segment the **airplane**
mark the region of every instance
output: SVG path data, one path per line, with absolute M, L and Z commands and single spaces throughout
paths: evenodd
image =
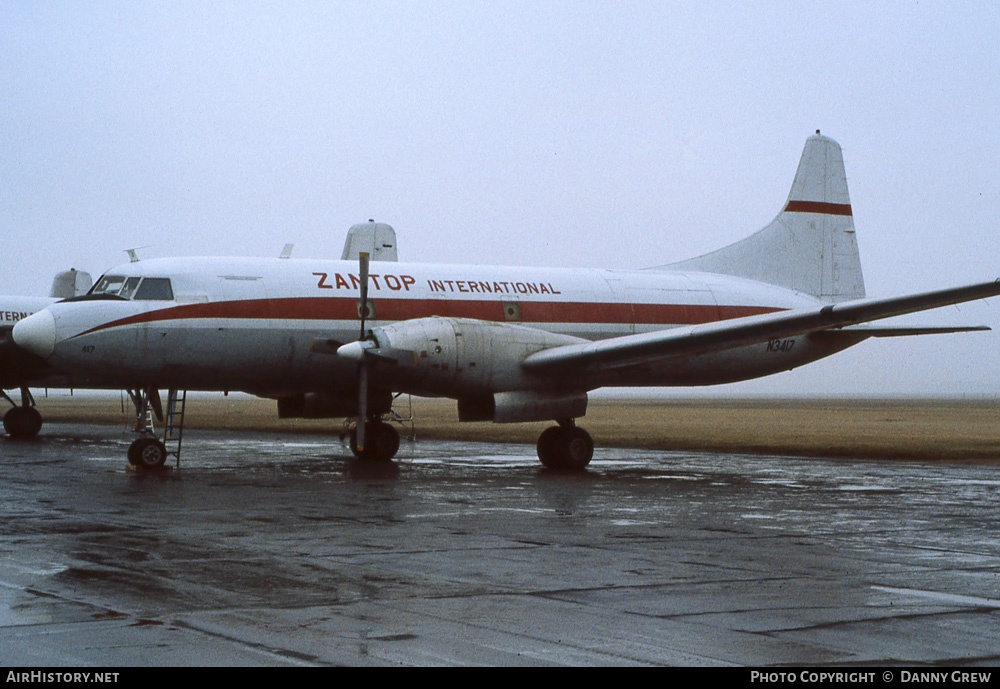
M 0 296 L 0 396 L 13 406 L 4 415 L 3 422 L 5 430 L 11 437 L 20 438 L 35 436 L 42 427 L 42 420 L 28 386 L 40 382 L 57 386 L 60 382 L 58 377 L 43 378 L 47 368 L 44 361 L 15 345 L 11 336 L 14 325 L 21 320 L 59 300 L 85 294 L 93 284 L 90 273 L 72 269 L 55 274 L 49 297 L 9 296 Z M 21 400 L 19 405 L 8 395 L 6 389 L 19 388 Z
M 1000 280 L 891 298 L 866 298 L 841 147 L 818 131 L 806 141 L 788 198 L 773 222 L 743 240 L 697 258 L 635 271 L 406 263 L 394 262 L 372 271 L 367 250 L 341 259 L 167 258 L 130 263 L 109 270 L 87 295 L 53 304 L 14 325 L 13 341 L 71 379 L 76 386 L 168 391 L 172 409 L 181 390 L 241 391 L 276 400 L 280 417 L 354 417 L 350 448 L 360 460 L 389 461 L 399 449 L 399 434 L 382 418 L 390 411 L 394 393 L 455 398 L 460 421 L 555 421 L 538 437 L 537 454 L 545 468 L 580 470 L 593 458 L 594 440 L 575 421 L 586 413 L 589 391 L 614 386 L 702 386 L 745 380 L 788 370 L 831 355 L 871 338 L 988 330 L 985 326 L 929 327 L 870 325 L 873 321 L 1000 294 Z M 129 448 L 129 461 L 139 466 L 161 466 L 168 455 L 163 441 L 142 437 Z
M 13 406 L 4 416 L 4 430 L 14 439 L 29 438 L 39 434 L 43 420 L 28 386 L 73 387 L 70 381 L 39 357 L 17 346 L 12 340 L 11 333 L 15 323 L 58 301 L 84 295 L 92 288 L 93 280 L 89 273 L 72 269 L 55 274 L 49 297 L 0 296 L 0 396 Z M 356 259 L 363 250 L 375 261 L 398 261 L 395 230 L 390 226 L 370 220 L 350 227 L 345 241 L 342 260 Z M 135 407 L 137 426 L 140 431 L 146 427 L 142 419 L 149 404 L 162 421 L 162 408 L 157 398 L 150 399 L 142 390 L 127 389 Z M 5 391 L 11 388 L 20 388 L 21 405 L 17 404 Z M 279 258 L 290 258 L 294 244 L 285 244 Z M 137 249 L 126 249 L 131 261 L 138 262 Z

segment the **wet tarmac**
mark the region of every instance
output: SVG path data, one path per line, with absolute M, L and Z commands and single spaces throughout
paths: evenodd
M 994 665 L 1000 662 L 1000 547 L 995 520 L 1000 504 L 1000 473 L 992 466 L 792 458 L 599 449 L 586 475 L 553 475 L 540 468 L 531 445 L 404 441 L 394 472 L 360 471 L 336 436 L 188 432 L 181 471 L 160 476 L 126 473 L 124 455 L 131 436 L 116 427 L 49 424 L 35 442 L 0 441 L 0 653 L 6 666 L 99 667 L 166 665 L 858 665 L 863 664 Z

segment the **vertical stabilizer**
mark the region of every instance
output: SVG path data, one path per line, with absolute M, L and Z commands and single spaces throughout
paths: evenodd
M 398 261 L 395 230 L 390 225 L 369 220 L 368 223 L 354 224 L 349 230 L 342 254 L 342 260 L 350 260 L 357 261 L 361 252 L 368 252 L 371 261 Z
M 833 302 L 864 297 L 865 291 L 842 153 L 839 143 L 818 133 L 807 139 L 788 199 L 781 213 L 768 225 L 746 239 L 705 255 L 661 268 L 710 272 L 746 278 L 793 289 Z
M 84 271 L 80 271 L 72 268 L 67 271 L 63 271 L 55 275 L 49 295 L 51 298 L 66 299 L 85 294 L 89 291 L 93 283 L 91 275 Z

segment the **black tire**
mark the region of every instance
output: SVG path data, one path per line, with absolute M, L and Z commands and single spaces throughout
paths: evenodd
M 547 428 L 543 431 L 538 440 L 536 445 L 537 455 L 543 466 L 549 469 L 559 469 L 563 468 L 564 464 L 562 448 L 565 446 L 565 430 L 559 426 L 555 426 Z
M 164 444 L 155 438 L 147 437 L 136 439 L 130 446 L 128 452 L 128 459 L 130 463 L 140 468 L 151 469 L 162 467 L 166 461 L 167 453 Z
M 3 424 L 5 430 L 12 439 L 25 439 L 35 437 L 39 432 L 42 426 L 42 416 L 34 407 L 14 407 L 4 415 Z
M 378 428 L 377 436 L 378 440 L 379 458 L 384 461 L 389 461 L 393 459 L 399 450 L 400 444 L 400 438 L 399 434 L 395 428 L 389 424 L 381 423 Z
M 575 427 L 567 431 L 567 439 L 564 451 L 564 456 L 566 464 L 566 468 L 572 470 L 583 470 L 590 462 L 593 456 L 594 446 L 593 441 L 588 432 L 579 427 Z
M 400 439 L 398 432 L 391 425 L 381 422 L 369 422 L 366 428 L 366 445 L 363 451 L 359 451 L 357 445 L 357 429 L 352 429 L 349 442 L 352 453 L 358 458 L 365 461 L 389 461 L 395 456 L 399 449 Z
M 578 427 L 566 428 L 559 426 L 555 426 L 547 429 L 541 434 L 536 446 L 539 459 L 545 468 L 550 469 L 568 471 L 579 471 L 584 469 L 592 459 L 594 446 L 591 436 L 583 429 Z

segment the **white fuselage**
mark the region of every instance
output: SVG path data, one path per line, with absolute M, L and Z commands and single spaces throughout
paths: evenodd
M 106 272 L 106 276 L 170 279 L 171 299 L 108 299 L 55 303 L 47 309 L 53 318 L 52 351 L 47 361 L 81 387 L 151 387 L 197 390 L 240 390 L 270 396 L 316 391 L 350 391 L 356 384 L 356 363 L 334 355 L 337 345 L 359 339 L 359 273 L 357 263 L 333 260 L 191 258 L 150 260 L 127 264 Z M 753 281 L 707 273 L 643 271 L 629 272 L 519 267 L 466 266 L 386 262 L 372 264 L 368 296 L 375 310 L 365 329 L 432 316 L 476 319 L 522 326 L 592 340 L 818 305 L 819 300 L 798 292 Z M 538 380 L 534 386 L 587 390 L 602 386 L 703 385 L 753 378 L 791 368 L 834 353 L 848 344 L 801 337 L 708 354 L 657 361 L 625 373 L 605 369 L 570 380 Z

